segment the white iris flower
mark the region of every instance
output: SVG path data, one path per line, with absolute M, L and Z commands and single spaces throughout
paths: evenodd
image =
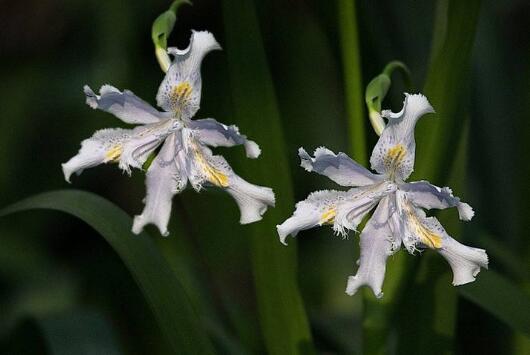
M 426 248 L 434 249 L 446 258 L 453 271 L 453 285 L 460 285 L 474 281 L 481 267 L 487 268 L 488 258 L 485 250 L 465 246 L 449 236 L 436 218 L 426 216 L 424 209 L 441 209 L 456 207 L 461 220 L 468 221 L 475 215 L 472 208 L 453 195 L 448 187 L 441 188 L 424 181 L 408 183 L 404 182 L 413 171 L 415 155 L 414 129 L 419 118 L 425 114 L 434 112 L 426 97 L 420 94 L 406 96 L 403 108 L 399 114 L 384 110 L 381 115 L 389 120 L 373 151 L 370 162 L 375 174 L 358 164 L 343 153 L 336 154 L 323 147 L 317 149 L 312 157 L 301 147 L 299 153 L 302 167 L 326 176 L 342 186 L 354 187 L 347 191 L 316 191 L 305 200 L 297 203 L 294 215 L 277 227 L 281 242 L 285 244 L 285 240 L 288 235 L 296 236 L 299 231 L 326 224 L 332 226 L 335 232 L 344 235 L 350 230 L 356 231 L 358 225 L 371 210 L 376 208 L 360 235 L 360 259 L 357 274 L 348 278 L 346 294 L 353 295 L 361 286 L 368 285 L 377 297 L 383 297 L 382 288 L 387 258 L 400 249 L 402 243 L 410 253 Z
M 274 206 L 275 196 L 270 188 L 253 185 L 236 175 L 224 158 L 213 154 L 209 147 L 244 145 L 248 158 L 257 158 L 261 152 L 258 145 L 241 134 L 236 126 L 226 126 L 211 118 L 196 120 L 190 120 L 199 109 L 201 96 L 201 81 L 200 68 L 202 60 L 207 53 L 221 48 L 211 33 L 193 31 L 188 48 L 181 50 L 172 47 L 167 50 L 174 58 L 158 90 L 157 103 L 164 111 L 159 111 L 126 89 L 122 92 L 109 85 L 102 86 L 98 96 L 86 85 L 84 89 L 87 105 L 111 113 L 125 122 L 138 125 L 132 129 L 106 129 L 98 131 L 90 138 L 83 141 L 79 153 L 62 165 L 66 181 L 74 173 L 80 174 L 84 169 L 104 163 L 118 163 L 120 168 L 130 174 L 131 167 L 140 168 L 151 154 L 160 146 L 160 150 L 147 170 L 145 207 L 141 215 L 134 217 L 133 233 L 140 233 L 147 224 L 155 224 L 163 235 L 168 235 L 167 227 L 170 215 L 173 196 L 183 190 L 189 182 L 197 192 L 204 186 L 214 186 L 224 189 L 234 198 L 240 209 L 242 224 L 258 221 L 269 206 Z

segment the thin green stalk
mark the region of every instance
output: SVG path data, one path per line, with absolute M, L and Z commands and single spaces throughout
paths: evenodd
M 361 75 L 361 62 L 358 35 L 358 28 L 355 1 L 351 0 L 337 0 L 337 11 L 339 24 L 344 80 L 345 101 L 349 134 L 351 143 L 350 151 L 354 159 L 363 165 L 367 165 L 367 157 L 365 135 L 365 119 L 363 113 L 363 101 L 364 93 Z M 363 353 L 369 354 L 385 353 L 384 344 L 381 339 L 387 339 L 388 318 L 383 306 L 368 292 L 363 291 L 363 320 L 362 324 L 363 330 Z
M 361 68 L 361 62 L 358 35 L 358 30 L 355 0 L 337 0 L 337 7 L 338 19 L 340 28 L 339 33 L 341 44 L 341 48 L 343 68 L 345 100 L 348 128 L 351 143 L 350 150 L 354 159 L 362 165 L 366 165 L 367 159 L 365 132 L 365 120 L 363 112 L 363 104 L 364 91 L 362 83 Z
M 337 0 L 337 10 L 339 23 L 344 79 L 344 84 L 346 107 L 351 146 L 350 151 L 354 159 L 363 165 L 367 165 L 367 157 L 365 135 L 365 118 L 363 112 L 363 104 L 364 93 L 361 75 L 361 62 L 358 35 L 358 28 L 355 1 L 349 0 Z M 383 304 L 372 296 L 366 289 L 363 293 L 363 319 L 362 323 L 363 331 L 363 354 L 382 354 L 386 352 L 385 341 L 380 341 L 388 336 L 389 321 L 386 303 L 393 298 L 387 296 Z
M 403 63 L 400 61 L 395 60 L 390 62 L 384 67 L 383 74 L 387 75 L 390 78 L 395 70 L 401 71 L 405 86 L 408 89 L 410 89 L 412 85 L 411 81 L 411 77 L 409 68 Z
M 399 61 L 390 61 L 385 67 L 382 73 L 378 75 L 370 81 L 366 88 L 365 95 L 365 101 L 367 108 L 369 117 L 372 127 L 377 135 L 380 136 L 385 128 L 385 122 L 381 115 L 382 107 L 382 103 L 390 88 L 392 82 L 391 80 L 391 76 L 394 70 L 400 70 L 402 73 L 407 91 L 410 91 L 411 87 L 410 73 L 409 70 L 405 64 Z

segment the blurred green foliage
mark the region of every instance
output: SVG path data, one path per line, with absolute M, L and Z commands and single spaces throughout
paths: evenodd
M 421 257 L 407 256 L 405 291 L 395 313 L 381 319 L 388 324 L 387 340 L 381 339 L 389 353 L 409 354 L 436 347 L 436 352 L 470 354 L 528 354 L 528 309 L 517 312 L 529 299 L 530 234 L 527 226 L 530 170 L 524 159 L 530 151 L 530 90 L 530 23 L 527 17 L 530 5 L 522 0 L 469 2 L 429 1 L 357 1 L 353 15 L 348 2 L 308 0 L 198 1 L 181 8 L 168 44 L 185 48 L 191 29 L 212 31 L 225 50 L 208 55 L 203 64 L 203 99 L 198 118 L 213 117 L 227 124 L 233 123 L 265 148 L 261 159 L 242 161 L 242 149 L 219 149 L 243 176 L 276 188 L 280 201 L 260 225 L 240 226 L 237 222 L 237 208 L 229 198 L 213 189 L 197 194 L 188 190 L 174 199 L 169 238 L 161 238 L 155 229 L 147 230 L 163 266 L 176 275 L 200 316 L 200 323 L 217 353 L 235 354 L 308 352 L 313 346 L 317 353 L 361 354 L 366 313 L 361 295 L 345 296 L 346 276 L 353 272 L 359 247 L 356 234 L 343 241 L 326 228 L 308 230 L 286 248 L 280 246 L 273 227 L 290 214 L 295 202 L 314 190 L 334 186 L 327 180 L 301 170 L 295 150 L 301 146 L 311 150 L 321 145 L 344 152 L 352 151 L 351 120 L 364 109 L 350 103 L 363 101 L 351 80 L 358 80 L 362 89 L 392 60 L 398 59 L 410 67 L 412 91 L 425 90 L 439 114 L 420 120 L 417 133 L 419 161 L 416 176 L 440 185 L 448 184 L 477 211 L 473 222 L 457 226 L 454 211 L 442 211 L 439 216 L 456 238 L 489 250 L 491 274 L 483 270 L 475 284 L 456 289 L 451 287 L 447 267 L 429 252 Z M 153 21 L 171 5 L 171 1 L 87 1 L 32 0 L 0 3 L 0 206 L 5 206 L 37 193 L 66 187 L 59 165 L 78 151 L 80 141 L 100 128 L 122 126 L 118 119 L 85 106 L 82 88 L 85 83 L 95 87 L 107 83 L 130 90 L 152 103 L 163 74 L 154 55 L 150 32 Z M 147 301 L 121 257 L 89 226 L 65 215 L 45 211 L 16 214 L 0 219 L 0 353 L 65 353 L 132 354 L 165 354 L 174 353 Z M 130 179 L 112 165 L 87 170 L 72 183 L 114 202 L 130 216 L 139 212 L 144 194 L 143 173 L 136 170 Z M 394 78 L 382 108 L 400 109 L 406 82 Z M 353 43 L 341 31 L 356 30 L 358 52 L 345 52 L 343 46 Z M 364 114 L 367 154 L 377 139 Z M 393 287 L 391 269 L 399 270 L 400 255 L 389 261 L 386 287 Z M 448 11 L 456 13 L 454 22 L 443 20 Z M 489 293 L 488 284 L 499 288 L 498 293 Z M 354 55 L 359 63 L 347 63 Z

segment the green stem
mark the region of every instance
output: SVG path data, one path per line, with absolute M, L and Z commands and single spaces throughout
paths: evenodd
M 400 61 L 395 60 L 390 62 L 384 67 L 383 74 L 388 75 L 386 76 L 391 77 L 394 71 L 397 70 L 401 71 L 405 85 L 407 89 L 411 88 L 412 84 L 411 83 L 411 74 L 408 68 L 404 63 Z
M 337 7 L 341 44 L 347 117 L 351 143 L 350 150 L 354 159 L 363 165 L 367 165 L 367 157 L 365 137 L 365 119 L 363 113 L 363 102 L 364 92 L 362 84 L 360 52 L 358 38 L 358 30 L 355 1 L 349 0 L 338 0 Z M 363 294 L 363 303 L 364 307 L 362 324 L 363 330 L 363 354 L 385 354 L 385 342 L 380 340 L 387 338 L 388 318 L 384 307 L 366 290 Z M 395 63 L 388 70 L 392 70 Z
M 351 145 L 350 150 L 354 159 L 364 166 L 367 162 L 367 156 L 365 136 L 365 120 L 363 112 L 363 102 L 364 92 L 362 83 L 360 51 L 358 38 L 356 9 L 354 0 L 337 0 L 337 10 L 340 29 L 339 33 L 340 35 L 343 69 L 346 112 Z

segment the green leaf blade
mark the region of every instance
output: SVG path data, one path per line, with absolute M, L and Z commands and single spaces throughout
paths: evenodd
M 521 332 L 530 337 L 530 298 L 518 287 L 509 280 L 500 274 L 492 270 L 489 270 L 481 273 L 476 282 L 460 286 L 458 290 L 461 295 L 468 300 L 476 304 L 502 321 L 512 328 Z
M 307 318 L 298 287 L 296 269 L 296 247 L 294 241 L 287 247 L 280 244 L 275 225 L 288 216 L 294 203 L 289 167 L 286 156 L 295 152 L 287 153 L 278 108 L 253 1 L 238 0 L 234 1 L 225 0 L 223 4 L 223 16 L 225 24 L 226 47 L 236 123 L 249 137 L 261 145 L 263 154 L 259 159 L 256 169 L 242 169 L 251 181 L 273 187 L 276 194 L 276 207 L 268 210 L 263 220 L 250 226 L 252 263 L 261 329 L 263 333 L 267 349 L 270 354 L 306 354 L 314 352 Z
M 98 232 L 110 245 L 116 252 L 124 263 L 139 286 L 156 318 L 161 330 L 176 353 L 191 354 L 212 354 L 213 350 L 198 317 L 182 287 L 179 281 L 171 271 L 169 266 L 148 235 L 144 232 L 137 236 L 131 233 L 132 220 L 126 213 L 110 202 L 94 194 L 76 190 L 60 190 L 48 192 L 33 196 L 9 206 L 0 211 L 0 217 L 23 211 L 38 209 L 48 209 L 64 212 L 83 220 Z
M 471 56 L 479 14 L 481 1 L 476 0 L 468 1 L 442 1 L 446 5 L 437 7 L 438 12 L 446 12 L 442 14 L 437 14 L 437 18 L 444 18 L 444 21 L 438 20 L 435 24 L 441 28 L 435 28 L 430 64 L 424 88 L 424 92 L 436 111 L 436 115 L 419 123 L 416 131 L 417 147 L 416 170 L 414 176 L 439 184 L 447 179 L 451 164 L 466 120 L 466 114 L 462 111 L 469 97 L 466 93 L 468 86 Z

